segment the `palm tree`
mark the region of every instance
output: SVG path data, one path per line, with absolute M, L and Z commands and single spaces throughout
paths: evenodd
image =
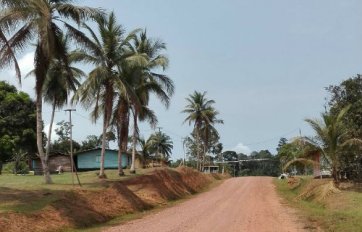
M 216 124 L 223 124 L 223 120 L 217 118 L 217 115 L 220 113 L 213 108 L 212 108 L 205 118 L 207 120 L 204 120 L 200 129 L 201 141 L 202 139 L 203 145 L 203 152 L 204 154 L 202 164 L 203 166 L 205 162 L 206 153 L 208 153 L 212 145 L 210 142 L 217 142 L 220 138 L 219 134 L 217 130 L 214 126 Z
M 349 146 L 354 145 L 358 145 L 362 144 L 362 140 L 355 138 L 350 138 L 348 129 L 343 122 L 343 118 L 349 109 L 351 107 L 349 106 L 344 108 L 337 114 L 332 114 L 328 112 L 322 114 L 322 120 L 312 119 L 306 119 L 305 121 L 312 127 L 316 134 L 315 139 L 307 138 L 307 145 L 311 147 L 312 149 L 317 150 L 326 158 L 330 165 L 332 170 L 332 175 L 334 179 L 335 183 L 339 183 L 340 179 L 339 175 L 341 170 L 341 160 L 344 150 Z
M 194 130 L 196 134 L 196 138 L 197 150 L 196 148 L 197 156 L 197 169 L 201 171 L 201 155 L 199 149 L 201 145 L 201 129 L 204 125 L 208 126 L 213 125 L 212 119 L 216 121 L 214 122 L 219 122 L 219 120 L 215 118 L 218 113 L 213 107 L 213 104 L 216 102 L 213 100 L 208 100 L 206 97 L 206 92 L 203 93 L 195 91 L 192 95 L 191 93 L 187 99 L 188 103 L 182 113 L 188 114 L 184 122 L 188 122 L 190 126 L 194 122 Z M 206 135 L 204 138 L 206 139 Z M 207 133 L 204 134 L 207 135 Z
M 83 40 L 77 41 L 83 44 L 84 49 L 78 51 L 76 55 L 79 60 L 95 65 L 95 68 L 90 72 L 88 77 L 78 90 L 73 99 L 74 103 L 79 101 L 87 108 L 93 107 L 92 118 L 95 122 L 103 113 L 103 120 L 102 145 L 99 178 L 106 178 L 104 170 L 104 160 L 106 140 L 106 132 L 109 127 L 111 119 L 113 106 L 113 102 L 116 96 L 116 90 L 123 96 L 131 94 L 131 90 L 123 79 L 119 75 L 120 71 L 119 68 L 124 63 L 130 66 L 135 65 L 139 62 L 144 62 L 142 56 L 137 56 L 128 49 L 130 40 L 135 36 L 136 31 L 132 32 L 125 37 L 125 32 L 121 25 L 117 24 L 116 18 L 113 12 L 106 18 L 100 17 L 96 19 L 100 38 L 97 37 L 95 32 L 87 25 L 83 23 L 83 26 L 91 35 L 89 40 L 84 43 Z M 85 38 L 84 34 L 80 37 Z
M 147 142 L 144 138 L 139 136 L 138 139 L 138 143 L 140 147 L 140 153 L 142 154 L 143 160 L 143 165 L 146 165 L 146 163 L 145 161 L 149 159 L 151 155 L 152 152 L 150 148 L 151 148 L 149 142 L 148 144 L 148 139 Z
M 119 95 L 117 103 L 112 114 L 113 118 L 112 119 L 112 126 L 116 132 L 117 136 L 117 141 L 119 149 L 118 150 L 118 172 L 119 176 L 123 176 L 124 174 L 122 162 L 122 154 L 126 154 L 127 152 L 128 145 L 129 123 L 129 112 L 130 108 L 127 100 L 121 95 Z
M 147 58 L 147 62 L 142 65 L 129 67 L 129 66 L 122 69 L 123 72 L 121 76 L 128 80 L 129 86 L 132 86 L 136 97 L 126 99 L 127 103 L 131 108 L 133 115 L 133 149 L 132 156 L 131 173 L 135 173 L 135 164 L 134 166 L 138 129 L 138 120 L 142 121 L 146 120 L 153 126 L 155 126 L 157 122 L 156 114 L 148 107 L 150 95 L 155 94 L 158 99 L 168 108 L 170 102 L 170 98 L 174 92 L 174 85 L 172 80 L 168 76 L 154 72 L 155 69 L 162 68 L 164 71 L 168 65 L 168 58 L 160 52 L 166 49 L 166 45 L 159 40 L 155 40 L 147 37 L 147 31 L 143 31 L 134 38 L 133 49 L 134 53 Z M 121 119 L 127 117 L 124 115 L 120 115 Z M 125 135 L 121 136 L 123 139 L 127 138 Z
M 162 156 L 160 157 L 164 160 L 168 160 L 171 156 L 171 154 L 173 147 L 173 143 L 170 137 L 166 134 L 160 131 L 151 135 L 147 141 L 147 143 L 149 146 L 151 151 L 155 153 L 156 153 L 156 157 Z
M 57 59 L 61 60 L 67 67 L 69 62 L 65 53 L 65 50 L 61 41 L 63 33 L 58 24 L 61 23 L 66 27 L 68 31 L 72 31 L 76 34 L 78 30 L 65 21 L 68 19 L 78 24 L 83 21 L 101 14 L 100 10 L 88 7 L 79 7 L 71 4 L 69 0 L 0 0 L 0 6 L 2 7 L 0 19 L 0 68 L 14 64 L 17 77 L 20 81 L 21 75 L 19 67 L 15 56 L 20 52 L 24 51 L 27 46 L 35 43 L 34 71 L 36 79 L 35 89 L 36 95 L 37 142 L 38 154 L 41 159 L 46 183 L 51 183 L 52 181 L 50 176 L 47 162 L 48 158 L 44 153 L 43 146 L 43 138 L 42 133 L 43 129 L 42 110 L 42 95 L 44 82 L 52 60 Z M 67 69 L 69 77 L 73 74 Z M 5 37 L 7 33 L 10 38 Z
M 44 82 L 43 89 L 44 101 L 52 105 L 52 110 L 51 117 L 48 134 L 46 150 L 46 157 L 50 156 L 49 155 L 51 142 L 51 134 L 55 113 L 56 108 L 61 108 L 68 103 L 68 97 L 71 92 L 75 92 L 77 88 L 80 84 L 79 80 L 85 75 L 83 71 L 71 65 L 74 62 L 69 51 L 69 40 L 66 35 L 61 41 L 65 50 L 64 52 L 67 56 L 69 62 L 67 67 L 65 63 L 60 59 L 54 59 L 51 63 L 48 70 L 46 78 Z M 29 76 L 34 74 L 35 69 L 26 75 Z M 73 73 L 70 77 L 68 74 L 68 69 Z

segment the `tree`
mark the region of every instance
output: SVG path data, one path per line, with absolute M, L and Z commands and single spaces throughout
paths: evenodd
M 279 153 L 279 151 L 283 146 L 287 144 L 288 140 L 286 138 L 282 137 L 282 139 L 281 137 L 278 143 L 278 145 L 276 149 Z
M 171 157 L 171 153 L 173 148 L 173 143 L 170 137 L 166 134 L 160 131 L 151 135 L 147 141 L 149 148 L 152 153 L 156 154 L 156 157 L 160 157 L 162 160 L 166 161 Z
M 350 138 L 348 129 L 344 123 L 343 119 L 346 114 L 350 108 L 350 105 L 341 110 L 338 114 L 333 114 L 330 112 L 326 112 L 321 114 L 322 120 L 314 119 L 306 119 L 305 121 L 312 127 L 316 134 L 314 138 L 307 138 L 308 146 L 314 147 L 313 149 L 317 150 L 326 158 L 330 165 L 332 170 L 332 175 L 334 179 L 335 183 L 339 184 L 340 178 L 340 173 L 342 166 L 341 160 L 342 160 L 344 152 L 343 151 L 350 146 L 354 145 L 358 145 L 362 144 L 362 140 L 355 138 Z
M 148 107 L 149 103 L 150 95 L 154 94 L 167 109 L 170 103 L 170 99 L 174 92 L 174 85 L 172 80 L 166 75 L 157 73 L 153 70 L 161 69 L 164 71 L 168 65 L 168 59 L 162 52 L 166 49 L 166 45 L 162 41 L 153 39 L 148 37 L 145 29 L 135 37 L 133 47 L 134 45 L 133 51 L 139 55 L 147 58 L 147 62 L 138 66 L 128 67 L 125 68 L 123 74 L 131 82 L 128 82 L 133 89 L 136 98 L 128 98 L 133 115 L 133 137 L 132 162 L 130 170 L 131 174 L 135 172 L 135 164 L 134 166 L 138 131 L 137 121 L 148 121 L 152 127 L 155 127 L 157 123 L 157 118 L 154 112 Z
M 35 113 L 35 105 L 28 94 L 17 90 L 14 86 L 10 85 L 3 81 L 0 81 L 0 158 L 0 162 L 5 162 L 10 161 L 15 153 L 25 153 L 29 155 L 31 154 L 35 154 L 36 150 L 36 129 L 35 124 L 36 120 Z
M 330 94 L 330 98 L 328 102 L 328 106 L 330 107 L 330 114 L 338 114 L 341 110 L 349 105 L 352 107 L 348 110 L 343 118 L 344 125 L 345 123 L 347 128 L 348 126 L 349 134 L 354 137 L 362 138 L 362 116 L 362 77 L 359 73 L 357 76 L 347 79 L 338 85 L 331 85 L 326 89 Z
M 106 133 L 109 127 L 111 119 L 113 106 L 117 90 L 123 96 L 132 94 L 130 89 L 127 84 L 119 75 L 122 63 L 128 63 L 129 66 L 136 65 L 142 58 L 138 59 L 129 49 L 130 45 L 129 42 L 135 35 L 136 31 L 132 32 L 125 37 L 125 32 L 121 25 L 117 24 L 116 18 L 113 12 L 106 18 L 100 17 L 96 19 L 97 23 L 99 36 L 87 25 L 83 23 L 83 27 L 91 34 L 90 39 L 85 42 L 82 39 L 77 41 L 83 45 L 84 50 L 79 50 L 75 55 L 78 60 L 92 64 L 96 67 L 89 73 L 88 77 L 79 88 L 73 99 L 74 102 L 81 102 L 87 108 L 93 107 L 92 118 L 95 121 L 103 114 L 102 148 L 101 153 L 99 178 L 106 178 L 104 170 L 104 159 L 106 144 Z M 81 38 L 86 37 L 82 32 Z
M 196 143 L 198 147 L 201 147 L 202 137 L 201 138 L 202 126 L 206 127 L 204 131 L 205 131 L 204 136 L 204 153 L 206 152 L 206 148 L 208 139 L 207 136 L 209 128 L 212 127 L 214 123 L 222 123 L 222 120 L 215 119 L 218 114 L 218 112 L 213 108 L 214 100 L 208 100 L 206 97 L 206 92 L 203 93 L 195 91 L 192 95 L 191 93 L 187 99 L 188 104 L 182 112 L 187 114 L 187 116 L 183 123 L 188 122 L 190 126 L 193 122 L 196 136 Z M 201 162 L 202 158 L 198 148 L 195 150 L 198 152 L 197 157 L 197 169 L 201 171 L 202 167 Z
M 101 140 L 95 135 L 89 135 L 85 138 L 87 139 L 83 141 L 82 140 L 80 150 L 83 151 L 92 149 L 97 148 L 101 146 Z
M 63 120 L 57 123 L 58 128 L 55 131 L 58 138 L 52 145 L 51 147 L 51 151 L 59 153 L 68 154 L 70 153 L 70 133 L 71 127 L 70 123 Z M 76 151 L 80 150 L 81 147 L 79 143 L 73 140 L 72 142 L 73 144 L 73 149 Z
M 362 77 L 359 73 L 355 77 L 349 78 L 338 85 L 332 85 L 326 88 L 330 95 L 330 98 L 328 102 L 328 105 L 332 114 L 336 114 L 346 106 L 351 105 L 351 107 L 348 111 L 343 118 L 343 122 L 348 129 L 349 137 L 352 138 L 362 138 Z M 346 174 L 347 178 L 357 180 L 362 180 L 362 156 L 358 147 L 352 146 L 344 150 L 344 154 L 341 156 L 343 157 L 341 161 L 343 165 L 343 170 Z
M 60 41 L 64 49 L 64 54 L 67 56 L 68 64 L 64 63 L 64 61 L 58 58 L 53 59 L 50 64 L 43 87 L 44 101 L 52 105 L 52 110 L 50 123 L 49 127 L 45 157 L 49 157 L 49 155 L 51 144 L 51 135 L 55 113 L 56 108 L 61 109 L 68 101 L 68 97 L 71 93 L 76 91 L 77 88 L 80 84 L 79 80 L 85 75 L 83 71 L 73 66 L 71 66 L 74 61 L 71 56 L 71 52 L 69 50 L 69 41 L 68 36 L 63 36 Z M 26 75 L 29 76 L 35 74 L 35 69 Z M 72 75 L 68 75 L 68 70 L 70 70 Z
M 70 20 L 78 24 L 85 20 L 100 14 L 98 9 L 86 7 L 79 7 L 72 4 L 67 0 L 34 0 L 30 1 L 18 0 L 1 0 L 0 4 L 2 8 L 0 19 L 0 68 L 14 64 L 17 78 L 20 80 L 21 76 L 20 69 L 16 57 L 19 52 L 24 51 L 27 46 L 35 43 L 34 71 L 36 80 L 35 88 L 36 98 L 36 127 L 38 155 L 41 160 L 46 183 L 52 183 L 47 162 L 48 158 L 44 153 L 43 142 L 42 98 L 43 91 L 43 87 L 52 59 L 60 59 L 67 67 L 69 62 L 63 45 L 61 41 L 63 33 L 58 23 L 63 24 L 73 35 L 81 33 L 64 20 Z M 72 76 L 71 70 L 67 69 L 67 76 Z M 6 38 L 8 34 L 10 38 Z

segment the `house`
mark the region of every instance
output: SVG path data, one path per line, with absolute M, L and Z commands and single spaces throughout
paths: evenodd
M 49 165 L 49 169 L 50 173 L 56 173 L 59 171 L 57 171 L 60 165 L 61 167 L 62 165 L 63 171 L 69 172 L 71 171 L 71 167 L 70 156 L 66 154 L 55 152 L 56 153 L 51 153 L 50 152 L 48 161 Z M 29 166 L 30 170 L 33 170 L 35 175 L 42 175 L 43 171 L 41 161 L 39 157 L 34 157 L 29 161 Z
M 330 167 L 326 159 L 326 158 L 323 157 L 319 151 L 314 151 L 316 152 L 313 152 L 308 155 L 310 159 L 311 159 L 314 161 L 313 166 L 313 174 L 314 178 L 330 177 L 331 175 Z
M 74 156 L 76 166 L 78 171 L 93 170 L 99 169 L 100 165 L 101 152 L 101 148 L 95 148 L 93 149 L 87 150 L 75 153 Z M 106 149 L 105 154 L 104 169 L 118 169 L 118 150 Z M 132 154 L 129 152 L 122 154 L 122 167 L 125 168 L 129 167 L 131 164 L 131 160 Z M 137 154 L 136 156 L 135 167 L 137 168 L 141 168 L 143 167 L 141 159 L 141 156 Z

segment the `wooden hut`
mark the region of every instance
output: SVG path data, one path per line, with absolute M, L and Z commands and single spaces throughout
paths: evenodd
M 48 159 L 49 165 L 49 169 L 50 173 L 57 173 L 58 171 L 59 166 L 62 166 L 62 170 L 66 172 L 70 172 L 71 171 L 71 167 L 70 156 L 66 154 L 54 152 L 49 154 L 49 161 Z M 43 174 L 43 170 L 40 158 L 38 157 L 34 157 L 29 164 L 30 170 L 33 170 L 35 175 L 41 175 Z

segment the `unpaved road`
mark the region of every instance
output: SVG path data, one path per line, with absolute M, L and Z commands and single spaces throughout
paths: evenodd
M 224 232 L 228 231 L 263 232 L 305 231 L 302 224 L 292 210 L 281 203 L 274 186 L 270 177 L 241 177 L 239 178 L 232 178 L 225 181 L 220 185 L 213 189 L 175 206 L 147 216 L 107 230 L 109 232 L 121 231 L 148 232 L 191 232 Z

